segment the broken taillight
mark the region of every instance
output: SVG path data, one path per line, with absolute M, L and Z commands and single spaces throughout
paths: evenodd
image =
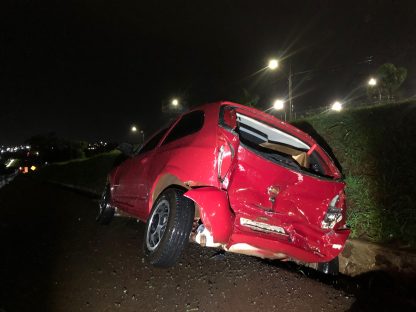
M 328 209 L 325 215 L 324 219 L 321 224 L 321 228 L 324 229 L 333 229 L 336 224 L 342 220 L 342 208 L 337 207 L 337 203 L 338 205 L 340 201 L 340 196 L 336 195 L 331 201 L 329 205 Z

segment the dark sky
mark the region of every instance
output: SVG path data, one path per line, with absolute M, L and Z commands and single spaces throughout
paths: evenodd
M 224 99 L 236 101 L 243 99 L 243 88 L 260 97 L 260 104 L 266 109 L 275 97 L 287 97 L 287 75 L 291 63 L 294 73 L 314 69 L 312 74 L 294 76 L 294 104 L 297 111 L 328 104 L 335 99 L 348 101 L 363 94 L 365 81 L 384 61 L 408 68 L 408 79 L 403 88 L 403 95 L 416 95 L 416 1 L 230 1 L 130 1 L 89 0 L 73 1 L 23 1 L 13 0 L 0 3 L 0 73 L 1 81 L 0 144 L 20 143 L 31 136 L 40 133 L 55 132 L 60 136 L 77 139 L 119 141 L 129 139 L 129 128 L 134 122 L 148 134 L 166 117 L 161 112 L 161 105 L 176 96 L 192 105 Z M 250 75 L 266 65 L 269 57 L 277 57 L 282 62 L 279 70 L 272 73 L 264 71 L 256 75 Z M 373 62 L 365 62 L 371 55 Z

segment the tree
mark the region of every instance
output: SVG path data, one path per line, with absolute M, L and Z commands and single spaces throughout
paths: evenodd
M 407 76 L 407 69 L 403 67 L 397 67 L 390 63 L 385 63 L 378 68 L 377 73 L 378 78 L 379 82 L 378 86 L 380 95 L 385 97 L 390 101 L 393 97 L 394 93 L 398 90 L 405 80 Z

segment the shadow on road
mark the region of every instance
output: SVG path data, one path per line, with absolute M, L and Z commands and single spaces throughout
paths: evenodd
M 276 266 L 281 269 L 290 271 L 331 286 L 346 293 L 347 295 L 355 298 L 354 302 L 348 311 L 371 311 L 375 310 L 380 311 L 416 311 L 416 275 L 406 274 L 402 274 L 397 272 L 375 271 L 370 272 L 353 277 L 340 274 L 336 276 L 327 275 L 310 268 L 291 262 L 287 262 L 264 260 L 259 260 L 267 265 Z
M 53 282 L 50 278 L 59 249 L 59 223 L 57 223 L 59 210 L 55 208 L 58 202 L 55 194 L 50 194 L 50 198 L 46 201 L 37 196 L 42 193 L 42 185 L 22 183 L 21 179 L 17 179 L 14 183 L 3 187 L 0 199 L 0 238 L 1 242 L 0 291 L 0 307 L 5 311 L 25 311 L 28 307 L 26 303 L 30 302 L 34 311 L 48 311 L 48 292 Z

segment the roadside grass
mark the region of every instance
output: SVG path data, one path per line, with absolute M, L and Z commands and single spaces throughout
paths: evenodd
M 43 168 L 34 175 L 40 179 L 68 186 L 74 186 L 79 189 L 99 194 L 103 191 L 107 179 L 107 175 L 113 167 L 117 159 L 120 155 L 119 151 L 114 150 L 110 152 L 97 155 L 89 158 L 51 164 Z
M 389 104 L 348 110 L 338 113 L 328 113 L 316 115 L 296 122 L 295 125 L 307 132 L 323 144 L 329 152 L 334 154 L 338 160 L 342 168 L 347 186 L 348 222 L 352 229 L 352 237 L 361 237 L 377 242 L 416 246 L 416 167 L 415 163 L 416 145 L 416 101 L 397 104 Z

